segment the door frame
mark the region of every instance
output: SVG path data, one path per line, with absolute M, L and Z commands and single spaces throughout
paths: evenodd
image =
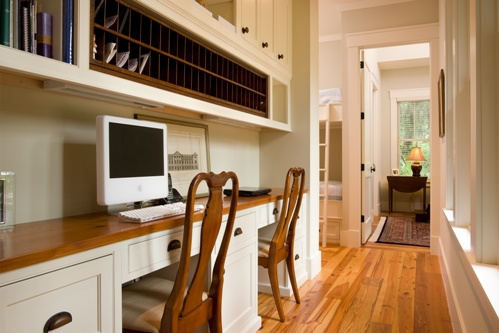
M 434 138 L 438 138 L 438 77 L 440 69 L 439 62 L 439 24 L 434 24 L 421 25 L 348 34 L 344 37 L 343 50 L 343 84 L 345 88 L 343 94 L 343 129 L 342 133 L 343 147 L 342 155 L 343 163 L 342 168 L 343 190 L 343 219 L 340 234 L 340 245 L 351 247 L 360 247 L 361 243 L 361 149 L 360 84 L 359 63 L 361 49 L 421 43 L 429 43 L 430 49 L 430 95 L 431 103 L 432 159 L 440 161 L 440 147 Z M 431 233 L 430 250 L 433 254 L 437 249 L 440 216 L 434 208 L 430 215 L 431 225 Z M 432 192 L 430 204 L 434 207 L 440 207 L 440 178 L 437 170 L 433 164 L 431 168 L 432 178 Z

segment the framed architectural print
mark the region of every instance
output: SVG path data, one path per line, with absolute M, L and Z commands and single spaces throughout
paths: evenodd
M 0 229 L 10 228 L 14 226 L 15 222 L 15 197 L 14 188 L 15 174 L 12 172 L 5 172 L 1 171 L 0 174 Z
M 200 172 L 210 172 L 209 150 L 208 129 L 207 125 L 186 122 L 157 117 L 137 114 L 136 119 L 167 123 L 167 141 L 168 167 L 172 180 L 172 187 L 176 189 L 184 198 L 186 198 L 191 180 Z M 198 190 L 199 196 L 208 195 L 208 190 L 204 183 Z

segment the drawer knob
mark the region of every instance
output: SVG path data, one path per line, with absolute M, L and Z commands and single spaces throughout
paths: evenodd
M 274 215 L 278 214 L 279 210 L 278 212 L 278 208 L 274 208 L 272 214 Z
M 167 247 L 167 252 L 169 252 L 173 250 L 180 249 L 181 247 L 181 242 L 179 240 L 175 239 L 170 242 Z
M 300 257 L 297 253 L 295 256 L 295 260 L 298 260 Z
M 249 27 L 243 27 L 242 30 L 243 35 L 244 34 L 249 33 Z
M 278 59 L 280 60 L 284 58 L 284 55 L 282 54 L 278 54 Z
M 46 333 L 59 328 L 71 322 L 72 322 L 72 315 L 68 312 L 64 311 L 56 314 L 50 317 L 45 324 L 43 330 L 44 333 Z
M 263 42 L 262 44 L 262 48 L 267 48 L 269 46 L 268 42 Z
M 237 236 L 242 234 L 243 232 L 243 231 L 239 226 L 234 232 L 234 236 Z

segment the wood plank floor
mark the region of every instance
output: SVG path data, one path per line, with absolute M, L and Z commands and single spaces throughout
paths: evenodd
M 430 255 L 429 248 L 371 243 L 359 248 L 349 248 L 331 245 L 326 248 L 319 248 L 322 252 L 322 270 L 314 279 L 304 283 L 300 289 L 301 304 L 296 304 L 293 296 L 282 298 L 286 319 L 285 324 L 279 321 L 272 295 L 259 293 L 259 314 L 262 318 L 262 328 L 257 332 L 353 332 L 436 332 L 441 333 L 452 332 L 452 328 L 439 264 L 437 256 Z

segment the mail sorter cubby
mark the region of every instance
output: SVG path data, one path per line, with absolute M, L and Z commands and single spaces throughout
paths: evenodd
M 183 32 L 172 24 L 144 10 L 118 0 L 92 0 L 92 34 L 90 64 L 91 69 L 182 94 L 220 104 L 267 118 L 268 100 L 268 77 L 244 64 L 228 57 L 203 41 Z

